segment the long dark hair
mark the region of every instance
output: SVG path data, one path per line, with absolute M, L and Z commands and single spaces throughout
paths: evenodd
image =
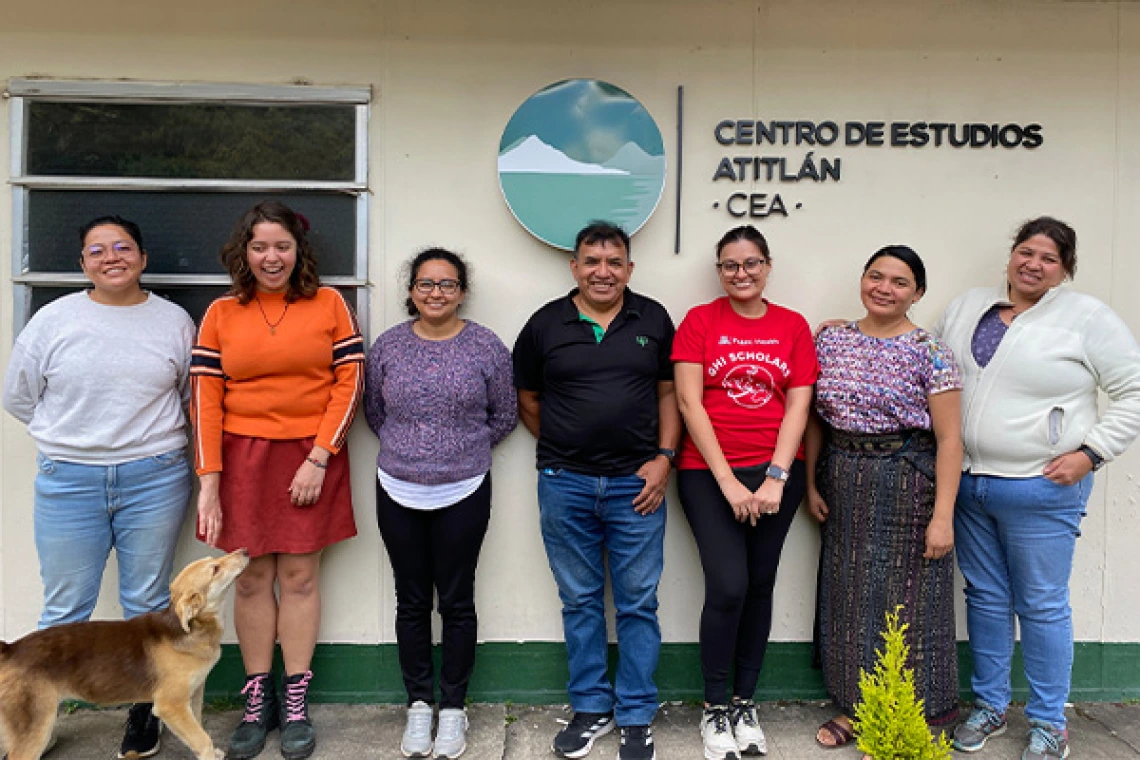
M 270 200 L 258 204 L 244 213 L 237 223 L 221 251 L 220 257 L 232 280 L 231 292 L 243 304 L 248 303 L 255 295 L 257 286 L 256 279 L 248 264 L 246 249 L 253 236 L 253 228 L 259 223 L 273 223 L 281 225 L 294 238 L 296 245 L 296 263 L 291 274 L 285 300 L 289 302 L 314 297 L 320 286 L 317 263 L 307 236 L 308 221 L 281 202 Z

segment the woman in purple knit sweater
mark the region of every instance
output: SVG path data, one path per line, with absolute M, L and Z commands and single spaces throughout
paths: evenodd
M 366 367 L 366 418 L 381 442 L 378 458 L 377 519 L 393 568 L 397 600 L 396 631 L 401 669 L 408 696 L 408 717 L 400 750 L 408 757 L 457 757 L 464 751 L 467 722 L 464 704 L 475 656 L 477 621 L 474 599 L 474 579 L 478 557 L 491 512 L 491 450 L 517 426 L 517 410 L 509 351 L 492 331 L 457 314 L 468 290 L 468 266 L 456 253 L 433 247 L 418 254 L 409 265 L 407 309 L 412 319 L 383 332 L 369 351 Z M 438 595 L 442 627 L 442 658 L 438 726 L 433 739 L 432 728 L 435 697 L 431 634 L 433 589 Z

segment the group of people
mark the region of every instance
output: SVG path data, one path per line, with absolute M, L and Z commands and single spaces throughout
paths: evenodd
M 1076 271 L 1076 235 L 1064 222 L 1041 216 L 1018 230 L 1001 284 L 965 293 L 929 332 L 910 321 L 909 310 L 927 291 L 925 266 L 912 248 L 890 245 L 869 257 L 859 283 L 864 316 L 812 331 L 803 316 L 764 297 L 774 259 L 764 236 L 751 225 L 730 230 L 715 247 L 715 270 L 726 295 L 690 310 L 677 329 L 663 305 L 628 288 L 634 267 L 628 235 L 617 225 L 595 221 L 579 232 L 569 269 L 578 287 L 534 312 L 509 350 L 492 331 L 459 314 L 470 285 L 467 262 L 446 248 L 424 249 L 406 267 L 407 320 L 385 331 L 367 352 L 352 311 L 338 291 L 320 284 L 305 217 L 271 200 L 243 214 L 221 254 L 232 280 L 231 293 L 210 305 L 197 330 L 185 312 L 139 286 L 147 255 L 138 226 L 120 217 L 100 217 L 81 229 L 80 265 L 93 286 L 41 308 L 18 336 L 4 381 L 4 407 L 26 424 L 39 449 L 35 494 L 35 537 L 45 592 L 41 628 L 90 616 L 111 547 L 117 552 L 124 615 L 166 607 L 174 548 L 191 493 L 184 406 L 188 403 L 198 494 L 197 536 L 221 550 L 247 547 L 253 560 L 237 582 L 233 614 L 245 671 L 245 709 L 226 752 L 237 760 L 258 756 L 270 731 L 280 727 L 282 756 L 305 759 L 317 745 L 307 701 L 320 618 L 319 570 L 322 549 L 356 534 L 345 439 L 359 403 L 378 438 L 376 518 L 396 579 L 396 643 L 409 706 L 400 750 L 408 757 L 457 758 L 467 746 L 465 700 L 476 652 L 475 570 L 490 516 L 492 450 L 521 422 L 535 436 L 541 533 L 562 604 L 572 718 L 552 741 L 556 756 L 584 758 L 598 737 L 618 728 L 621 760 L 653 760 L 660 634 L 657 613 L 670 470 L 700 555 L 706 589 L 699 636 L 705 704 L 700 727 L 706 760 L 731 760 L 768 750 L 753 700 L 771 629 L 773 591 L 783 544 L 800 502 L 821 525 L 816 650 L 837 714 L 821 726 L 816 741 L 829 748 L 850 742 L 860 669 L 871 669 L 887 611 L 901 610 L 917 689 L 931 727 L 952 731 L 957 750 L 975 751 L 1006 726 L 1016 616 L 1030 691 L 1027 760 L 1067 757 L 1065 717 L 1073 650 L 1068 588 L 1075 544 L 1095 469 L 1119 456 L 1140 431 L 1140 350 L 1127 327 L 1105 304 L 1062 286 Z M 954 549 L 965 580 L 975 708 L 959 725 L 953 592 Z M 157 753 L 161 725 L 147 704 L 132 706 L 120 755 Z M 610 682 L 604 596 L 607 567 L 613 592 L 619 659 Z M 442 662 L 436 679 L 430 620 L 435 596 L 442 621 Z M 272 673 L 277 643 L 284 667 L 279 686 Z M 1099 414 L 1098 388 L 1110 399 Z

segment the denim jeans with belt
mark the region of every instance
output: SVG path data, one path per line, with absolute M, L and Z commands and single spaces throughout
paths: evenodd
M 35 484 L 34 531 L 44 590 L 44 607 L 38 626 L 42 628 L 89 619 L 96 604 L 105 565 L 112 547 L 116 550 L 119 575 L 119 598 L 126 618 L 165 608 L 170 603 L 169 586 L 176 544 L 187 511 L 191 486 L 189 466 L 185 451 L 181 449 L 116 465 L 87 465 L 51 459 L 40 453 Z
M 538 489 L 542 533 L 549 562 L 563 606 L 562 613 L 569 668 L 568 692 L 572 708 L 578 712 L 608 713 L 613 710 L 619 726 L 651 724 L 658 708 L 655 677 L 661 641 L 657 610 L 657 589 L 663 566 L 663 542 L 667 511 L 664 501 L 653 514 L 642 515 L 634 511 L 632 503 L 646 482 L 636 475 L 616 477 L 589 476 L 562 470 L 545 469 L 539 472 Z M 607 634 L 604 607 L 605 567 L 608 560 L 615 609 L 619 659 L 614 686 L 607 679 Z
M 1073 657 L 1073 632 L 1069 590 L 1075 544 L 1093 482 L 1091 473 L 1073 486 L 1058 485 L 1044 477 L 1008 478 L 963 473 L 956 503 L 955 535 L 959 564 L 966 581 L 967 622 L 970 649 L 973 658 L 972 689 L 978 701 L 1003 713 L 1011 700 L 1010 670 L 1014 646 L 1014 615 L 1019 621 L 1024 665 L 1030 693 L 1025 712 L 1028 719 L 1065 729 L 1064 705 L 1069 695 Z

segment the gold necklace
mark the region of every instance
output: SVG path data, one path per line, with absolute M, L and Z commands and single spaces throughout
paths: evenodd
M 270 322 L 262 305 L 258 296 L 255 294 L 255 298 L 263 319 L 269 328 L 270 334 L 275 335 L 276 327 L 281 324 L 287 313 L 290 304 L 287 300 L 285 303 L 285 307 L 280 318 L 275 322 Z

